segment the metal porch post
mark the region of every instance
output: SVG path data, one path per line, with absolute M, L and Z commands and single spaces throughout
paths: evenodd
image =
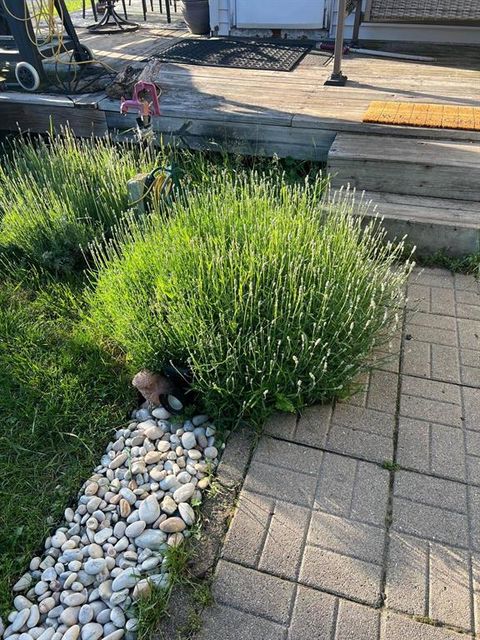
M 346 0 L 338 0 L 338 16 L 336 30 L 334 54 L 334 64 L 332 73 L 329 79 L 325 83 L 325 85 L 340 86 L 345 86 L 348 77 L 342 74 L 342 64 L 344 40 L 344 31 L 346 12 Z

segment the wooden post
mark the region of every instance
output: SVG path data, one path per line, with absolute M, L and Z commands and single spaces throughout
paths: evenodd
M 343 75 L 341 67 L 342 66 L 344 39 L 344 31 L 346 12 L 346 0 L 338 0 L 338 14 L 336 30 L 334 57 L 334 65 L 332 73 L 329 79 L 325 83 L 325 85 L 344 86 L 347 80 L 347 76 Z

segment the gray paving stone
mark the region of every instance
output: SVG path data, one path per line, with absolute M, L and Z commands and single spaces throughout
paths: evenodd
M 341 453 L 370 461 L 382 462 L 393 458 L 393 440 L 391 436 L 383 436 L 365 431 L 360 428 L 350 428 L 345 426 L 332 423 L 328 436 L 326 447 L 327 450 Z
M 449 511 L 443 509 L 409 501 L 396 497 L 393 501 L 393 517 L 392 530 L 405 533 L 428 539 L 466 548 L 468 544 L 468 524 L 466 515 Z
M 467 636 L 462 633 L 458 633 L 449 629 L 426 624 L 392 612 L 386 612 L 382 617 L 381 635 L 380 636 L 381 640 L 466 640 Z
M 465 427 L 470 430 L 480 431 L 480 389 L 476 389 L 467 387 L 463 387 L 462 392 L 464 412 L 463 413 Z
M 395 414 L 397 406 L 397 398 L 398 376 L 397 374 L 385 371 L 373 370 L 370 376 L 370 380 L 367 398 L 367 408 L 374 409 L 387 413 Z
M 454 292 L 450 289 L 438 287 L 430 287 L 431 295 L 431 305 L 430 309 L 431 313 L 441 314 L 455 316 L 456 314 Z
M 352 405 L 365 407 L 367 402 L 367 394 L 369 387 L 370 382 L 371 372 L 363 372 L 353 381 L 357 387 L 356 392 L 350 397 L 345 402 Z
M 385 529 L 317 511 L 313 513 L 308 534 L 307 542 L 312 545 L 321 547 L 342 555 L 355 557 L 361 560 L 381 565 L 382 561 L 385 541 Z
M 324 448 L 326 443 L 332 412 L 332 405 L 317 405 L 303 410 L 299 420 L 297 426 L 294 436 L 297 442 L 320 448 Z
M 394 492 L 394 496 L 399 496 L 406 499 L 423 504 L 459 512 L 465 514 L 467 511 L 467 497 L 466 486 L 460 483 L 433 477 L 423 475 L 407 471 L 400 471 L 395 475 Z
M 363 431 L 385 437 L 392 438 L 394 429 L 395 421 L 394 414 L 382 412 L 366 408 L 362 408 L 342 403 L 337 403 L 334 410 L 332 420 L 338 425 L 345 426 L 354 429 L 360 429 Z
M 303 506 L 311 507 L 314 499 L 317 480 L 315 476 L 305 474 L 263 463 L 256 461 L 251 464 L 243 487 L 248 491 L 261 494 Z
M 405 394 L 446 403 L 460 405 L 461 399 L 459 387 L 456 385 L 434 380 L 426 380 L 406 375 L 402 377 L 402 394 Z
M 476 320 L 480 320 L 480 307 L 477 303 L 473 304 L 461 303 L 457 303 L 457 317 L 467 319 Z
M 253 457 L 254 462 L 268 461 L 283 468 L 310 474 L 317 475 L 322 461 L 322 452 L 314 449 L 299 445 L 268 437 L 263 437 L 259 443 Z
M 407 290 L 407 294 L 408 298 L 407 303 L 407 308 L 411 310 L 417 310 L 426 312 L 430 312 L 431 308 L 430 302 L 431 296 L 431 286 L 418 284 L 411 280 L 408 285 Z M 453 291 L 452 296 L 453 298 Z
M 380 613 L 371 608 L 343 599 L 339 599 L 335 640 L 373 640 L 377 640 L 379 636 L 380 626 Z
M 456 333 L 456 324 L 455 317 L 443 314 L 438 314 L 431 312 L 418 311 L 414 313 L 408 313 L 407 320 L 407 328 L 414 326 L 420 326 L 445 330 Z
M 473 553 L 471 557 L 472 582 L 473 592 L 473 599 L 474 617 L 476 628 L 478 638 L 480 624 L 480 557 L 478 553 Z
M 409 280 L 413 283 L 422 285 L 433 286 L 444 288 L 453 289 L 454 283 L 453 275 L 447 270 L 439 268 L 415 268 Z
M 427 588 L 429 564 L 429 550 L 428 541 L 395 532 L 391 532 L 387 562 L 386 585 L 386 607 L 410 614 L 424 616 L 428 615 L 428 593 Z
M 309 509 L 282 502 L 276 502 L 274 512 L 269 524 L 268 531 L 263 549 L 258 565 L 259 570 L 292 580 L 297 578 L 302 557 L 311 513 Z
M 285 640 L 285 627 L 260 617 L 252 615 L 249 613 L 220 605 L 216 604 L 204 611 L 202 628 L 196 637 L 200 640 L 252 640 L 252 638 L 258 638 L 264 640 Z
M 334 596 L 305 587 L 299 585 L 297 592 L 288 635 L 288 640 L 331 640 L 336 623 L 337 607 L 337 600 Z
M 244 478 L 247 465 L 248 464 L 253 443 L 253 434 L 251 429 L 247 426 L 243 426 L 232 432 L 228 439 L 228 445 L 222 454 L 221 461 L 216 470 L 216 478 L 219 483 L 227 487 L 235 487 L 240 485 Z
M 405 374 L 423 377 L 431 377 L 431 344 L 428 342 L 421 342 L 416 339 L 405 340 L 402 370 Z M 407 329 L 407 334 L 411 335 L 408 331 Z
M 412 615 L 429 618 L 451 626 L 471 630 L 472 618 L 469 573 L 469 557 L 467 552 L 402 534 L 393 533 L 390 542 L 387 567 L 386 600 L 386 607 Z
M 467 479 L 469 484 L 474 485 L 480 485 L 480 457 L 472 456 L 467 456 Z
M 305 587 L 299 586 L 297 592 L 292 618 L 288 636 L 288 640 L 350 640 L 378 640 L 380 620 L 379 612 L 369 607 Z
M 385 526 L 389 486 L 389 475 L 388 471 L 375 465 L 364 462 L 359 462 L 357 468 L 356 480 L 352 497 L 350 516 L 361 521 L 380 526 Z
M 420 419 L 430 422 L 434 422 L 459 427 L 462 425 L 462 411 L 459 405 L 416 396 L 402 393 L 400 403 L 400 414 L 403 416 Z
M 425 473 L 442 476 L 456 480 L 465 481 L 467 476 L 464 439 L 463 430 L 457 427 L 451 427 L 402 417 L 399 421 L 397 460 L 400 465 Z
M 267 434 L 283 438 L 290 441 L 294 436 L 297 420 L 297 416 L 293 414 L 279 413 L 268 419 L 264 427 L 264 432 Z
M 306 585 L 360 601 L 377 607 L 381 597 L 381 588 L 382 566 L 363 561 L 347 556 L 340 555 L 317 547 L 306 545 L 299 577 L 300 582 Z
M 471 386 L 480 387 L 480 368 L 476 367 L 462 366 L 461 365 L 461 369 L 462 383 Z
M 357 461 L 350 458 L 340 456 L 333 454 L 325 454 L 315 498 L 314 508 L 330 513 L 346 517 L 350 515 L 355 479 L 357 471 Z
M 393 457 L 393 435 L 395 419 L 393 414 L 382 412 L 348 403 L 338 402 L 333 411 L 331 407 L 311 408 L 316 410 L 307 411 L 300 419 L 295 434 L 296 441 L 323 448 L 328 451 L 333 451 L 372 461 L 382 462 Z
M 459 353 L 457 347 L 444 346 L 436 344 L 431 344 L 431 377 L 438 380 L 456 383 L 460 383 L 461 376 L 460 371 Z
M 458 325 L 460 348 L 465 349 L 469 349 L 480 350 L 480 321 L 476 320 L 462 319 L 458 319 Z
M 472 545 L 475 550 L 480 551 L 480 488 L 471 486 L 468 489 L 468 501 L 469 505 L 470 527 Z
M 457 303 L 466 304 L 472 306 L 480 306 L 480 297 L 479 292 L 476 288 L 471 290 L 469 289 L 457 289 L 455 297 Z
M 452 331 L 448 329 L 430 326 L 409 323 L 406 327 L 405 334 L 411 340 L 417 342 L 432 343 L 455 347 L 457 344 L 457 336 L 456 331 Z
M 325 455 L 315 499 L 315 508 L 328 513 L 345 517 L 350 517 L 373 525 L 384 526 L 388 497 L 389 475 L 387 471 L 373 464 L 331 454 Z
M 216 602 L 269 620 L 284 625 L 289 622 L 290 612 L 295 591 L 295 587 L 292 583 L 258 571 L 220 560 L 218 564 L 213 586 L 213 592 Z
M 449 548 L 443 545 L 430 543 L 429 597 L 430 604 L 428 616 L 435 620 L 439 620 L 445 624 L 469 630 L 472 626 L 472 617 L 470 593 L 469 558 L 467 552 Z
M 265 538 L 274 510 L 275 500 L 243 490 L 240 496 L 238 506 L 225 539 L 222 555 L 225 559 L 233 561 L 252 567 L 256 567 L 261 554 Z
M 480 294 L 480 286 L 478 280 L 472 275 L 457 273 L 454 276 L 454 284 L 456 291 L 471 291 Z
M 468 366 L 473 367 L 480 367 L 480 356 L 476 350 L 464 349 L 460 349 L 460 355 L 461 363 Z

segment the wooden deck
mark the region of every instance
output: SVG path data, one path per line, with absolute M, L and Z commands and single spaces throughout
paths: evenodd
M 346 88 L 326 87 L 324 83 L 331 73 L 331 61 L 327 55 L 315 49 L 290 73 L 168 64 L 157 65 L 149 78 L 161 88 L 161 114 L 153 123 L 155 133 L 167 140 L 181 132 L 180 142 L 194 148 L 211 148 L 241 153 L 285 156 L 327 162 L 335 186 L 351 185 L 366 191 L 385 216 L 384 224 L 392 236 L 407 234 L 410 242 L 426 252 L 443 249 L 455 255 L 480 251 L 480 132 L 364 124 L 361 119 L 371 100 L 394 100 L 480 106 L 480 51 L 478 47 L 402 45 L 403 52 L 435 56 L 435 62 L 426 63 L 351 54 L 345 58 L 343 71 L 349 78 Z M 82 95 L 64 94 L 46 95 L 15 92 L 0 92 L 0 127 L 4 130 L 27 130 L 42 132 L 68 123 L 79 136 L 102 135 L 112 132 L 121 138 L 135 125 L 135 115 L 120 116 L 118 99 L 108 97 L 104 87 L 90 87 Z M 169 26 L 158 14 L 137 32 L 110 36 L 90 34 L 83 26 L 85 22 L 76 17 L 80 40 L 93 49 L 96 58 L 110 72 L 122 72 L 128 65 L 145 70 L 148 58 L 181 38 L 190 37 L 177 14 Z M 133 0 L 133 11 L 140 1 Z
M 314 50 L 291 73 L 168 64 L 164 64 L 153 79 L 161 88 L 161 117 L 155 119 L 155 131 L 167 135 L 187 126 L 187 133 L 183 138 L 194 147 L 202 147 L 214 141 L 238 152 L 288 155 L 298 158 L 326 160 L 328 150 L 337 132 L 384 134 L 386 126 L 361 123 L 363 114 L 371 100 L 395 100 L 470 105 L 480 105 L 480 52 L 479 48 L 411 45 L 409 52 L 434 55 L 437 59 L 435 63 L 422 63 L 370 57 L 351 54 L 345 58 L 344 71 L 349 77 L 348 86 L 341 88 L 323 86 L 331 71 L 328 54 Z M 120 117 L 118 100 L 111 100 L 101 91 L 82 95 L 46 95 L 5 92 L 0 94 L 0 115 L 3 130 L 29 129 L 40 131 L 50 128 L 52 119 L 57 124 L 70 123 L 80 135 L 105 133 L 107 129 L 127 129 L 134 125 L 134 116 Z M 96 59 L 119 72 L 127 65 L 142 66 L 147 58 L 181 38 L 188 36 L 179 15 L 173 15 L 172 25 L 167 25 L 164 17 L 157 13 L 148 15 L 148 20 L 138 32 L 115 35 L 94 35 L 81 26 L 91 21 L 75 17 L 81 41 L 93 49 Z M 393 136 L 480 141 L 480 134 L 472 132 L 388 126 L 388 134 Z M 133 11 L 138 11 L 138 0 L 134 0 Z

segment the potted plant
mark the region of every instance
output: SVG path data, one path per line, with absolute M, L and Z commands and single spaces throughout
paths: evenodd
M 210 33 L 209 4 L 209 0 L 183 0 L 183 17 L 191 33 L 198 35 L 202 35 Z

